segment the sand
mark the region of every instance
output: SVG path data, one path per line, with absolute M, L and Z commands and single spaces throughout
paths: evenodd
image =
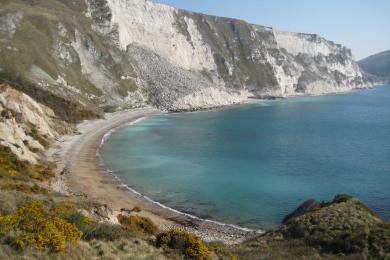
M 58 169 L 58 178 L 52 184 L 53 189 L 59 192 L 70 195 L 83 197 L 107 205 L 113 210 L 114 214 L 119 214 L 122 209 L 131 209 L 135 206 L 139 206 L 142 210 L 139 214 L 150 218 L 158 225 L 160 229 L 167 229 L 175 227 L 183 228 L 200 236 L 207 241 L 220 241 L 230 244 L 239 243 L 247 238 L 259 233 L 259 231 L 248 230 L 233 226 L 212 221 L 202 220 L 190 215 L 181 213 L 149 200 L 141 195 L 131 191 L 125 185 L 121 183 L 100 164 L 98 159 L 97 152 L 103 138 L 109 133 L 138 119 L 162 113 L 154 108 L 143 108 L 139 109 L 129 110 L 106 114 L 105 119 L 89 120 L 77 125 L 78 135 L 63 136 L 54 147 L 49 150 L 47 154 L 49 158 L 56 162 Z

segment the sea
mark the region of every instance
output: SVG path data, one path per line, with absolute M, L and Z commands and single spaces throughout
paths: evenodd
M 118 178 L 132 189 L 155 201 L 181 212 L 203 218 L 253 229 L 268 230 L 280 224 L 284 217 L 306 200 L 329 201 L 337 194 L 348 193 L 358 198 L 386 220 L 390 220 L 390 86 L 380 86 L 367 90 L 335 95 L 298 97 L 278 100 L 258 100 L 245 104 L 207 111 L 186 113 L 166 113 L 146 118 L 134 124 L 123 127 L 111 134 L 99 151 L 103 163 Z

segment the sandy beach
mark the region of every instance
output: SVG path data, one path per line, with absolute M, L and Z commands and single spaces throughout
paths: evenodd
M 212 241 L 216 240 L 231 244 L 238 243 L 251 236 L 257 233 L 252 230 L 248 230 L 212 221 L 199 219 L 193 216 L 181 213 L 154 202 L 132 191 L 119 181 L 102 166 L 99 163 L 97 152 L 102 140 L 108 132 L 109 133 L 120 127 L 124 126 L 141 118 L 163 113 L 153 108 L 143 108 L 139 109 L 129 110 L 106 114 L 105 119 L 89 120 L 82 123 L 77 126 L 78 135 L 65 136 L 61 138 L 55 147 L 51 148 L 48 152 L 48 157 L 57 163 L 59 178 L 51 185 L 55 190 L 66 194 L 84 197 L 107 205 L 114 210 L 114 215 L 119 213 L 121 209 L 131 209 L 135 206 L 139 206 L 142 210 L 140 214 L 150 218 L 162 229 L 166 229 L 176 227 L 181 227 L 200 236 L 207 241 Z

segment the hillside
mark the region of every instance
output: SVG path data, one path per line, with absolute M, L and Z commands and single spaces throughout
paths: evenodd
M 271 28 L 249 24 L 245 21 L 211 16 L 181 10 L 143 0 L 80 0 L 70 1 L 48 0 L 1 0 L 0 11 L 0 76 L 2 80 L 12 84 L 42 102 L 68 121 L 98 116 L 100 111 L 142 106 L 150 104 L 163 110 L 189 110 L 219 106 L 239 102 L 251 97 L 282 97 L 305 94 L 319 94 L 345 91 L 366 86 L 358 65 L 353 60 L 350 50 L 316 35 L 282 32 Z
M 390 83 L 390 50 L 382 52 L 370 56 L 366 58 L 359 61 L 358 63 L 359 65 L 365 73 L 369 74 L 372 79 L 378 81 L 389 81 Z
M 369 83 L 347 48 L 314 34 L 282 32 L 272 28 L 249 24 L 245 21 L 199 14 L 143 0 L 0 0 L 0 259 L 68 259 L 69 255 L 76 259 L 113 259 L 127 257 L 133 259 L 235 259 L 234 253 L 241 258 L 250 258 L 260 248 L 263 256 L 263 241 L 272 234 L 273 241 L 282 240 L 281 253 L 298 254 L 287 249 L 295 246 L 295 240 L 290 239 L 290 220 L 274 233 L 254 238 L 255 244 L 246 243 L 237 247 L 228 247 L 220 243 L 206 243 L 196 236 L 180 230 L 164 231 L 142 214 L 147 210 L 136 207 L 115 212 L 107 205 L 81 195 L 64 192 L 60 178 L 68 178 L 66 167 L 58 167 L 48 153 L 49 148 L 58 145 L 64 135 L 79 135 L 76 124 L 86 119 L 104 118 L 107 112 L 150 106 L 165 111 L 187 111 L 217 107 L 242 102 L 250 98 L 271 98 L 344 92 L 367 87 Z M 352 200 L 342 205 L 344 210 L 350 207 L 356 209 L 371 221 L 366 226 L 370 231 L 355 239 L 365 245 L 365 251 L 347 250 L 332 251 L 319 249 L 322 244 L 308 245 L 303 235 L 297 239 L 310 256 L 323 257 L 354 253 L 364 256 L 381 256 L 388 253 L 388 244 L 377 242 L 378 236 L 371 236 L 370 229 L 378 230 L 388 242 L 388 225 Z M 318 212 L 327 212 L 334 207 L 333 203 L 316 205 Z M 356 212 L 346 210 L 345 218 L 358 221 Z M 304 215 L 293 218 L 302 221 L 295 226 L 306 225 Z M 341 219 L 336 218 L 329 220 L 338 226 Z
M 355 259 L 388 259 L 390 256 L 390 225 L 382 220 L 374 213 L 362 203 L 349 195 L 342 194 L 336 196 L 332 202 L 318 202 L 314 200 L 309 200 L 305 202 L 285 218 L 280 228 L 269 232 L 262 236 L 249 240 L 238 246 L 235 252 L 239 259 L 303 259 Z

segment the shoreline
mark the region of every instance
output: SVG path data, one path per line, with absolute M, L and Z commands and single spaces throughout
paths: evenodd
M 227 224 L 212 220 L 200 218 L 196 216 L 173 209 L 141 194 L 124 183 L 104 165 L 100 158 L 99 149 L 114 131 L 153 115 L 168 113 L 149 107 L 135 109 L 126 110 L 105 114 L 103 119 L 88 120 L 76 125 L 77 131 L 74 135 L 62 136 L 55 145 L 46 152 L 47 157 L 57 165 L 57 178 L 50 184 L 53 190 L 66 195 L 81 197 L 107 205 L 113 210 L 113 214 L 110 218 L 111 223 L 117 223 L 116 215 L 120 214 L 122 209 L 131 209 L 135 206 L 141 207 L 142 211 L 139 215 L 151 218 L 162 230 L 174 228 L 180 228 L 197 235 L 206 241 L 221 241 L 227 244 L 236 244 L 254 236 L 266 232 L 262 230 L 253 230 L 231 224 Z M 267 101 L 267 99 L 249 99 L 241 103 L 193 112 L 205 112 L 216 109 L 225 109 L 232 106 Z M 353 91 L 325 94 L 330 95 L 347 94 L 352 92 L 375 88 L 371 87 Z M 306 97 L 302 95 L 288 98 Z M 320 95 L 305 95 L 309 96 L 322 96 Z M 192 111 L 183 111 L 190 113 Z
M 112 223 L 118 222 L 115 217 L 123 209 L 131 209 L 136 205 L 143 210 L 138 214 L 149 218 L 158 225 L 160 229 L 182 228 L 201 237 L 204 241 L 221 241 L 227 244 L 237 244 L 254 235 L 263 232 L 242 228 L 237 226 L 199 218 L 170 208 L 135 191 L 122 182 L 101 163 L 98 152 L 99 148 L 110 134 L 122 127 L 135 123 L 139 120 L 154 115 L 164 113 L 154 108 L 143 108 L 139 109 L 128 110 L 105 114 L 105 119 L 87 120 L 77 125 L 78 134 L 61 137 L 54 147 L 48 150 L 47 156 L 57 164 L 58 177 L 51 185 L 53 190 L 65 194 L 81 197 L 107 205 L 112 209 L 114 214 L 111 218 Z

